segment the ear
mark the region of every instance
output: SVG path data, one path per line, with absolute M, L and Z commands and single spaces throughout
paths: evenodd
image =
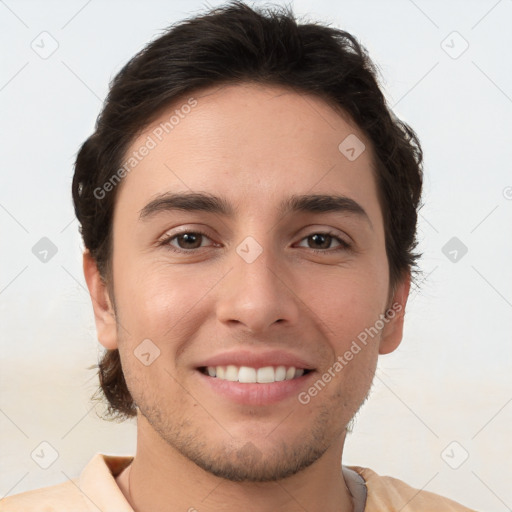
M 385 320 L 385 325 L 383 329 L 379 349 L 379 354 L 388 354 L 395 350 L 399 345 L 402 340 L 405 309 L 410 289 L 411 276 L 409 272 L 405 276 L 398 281 L 387 309 L 388 314 Z
M 107 287 L 100 274 L 96 262 L 88 250 L 83 253 L 83 269 L 85 278 L 92 302 L 98 339 L 103 346 L 108 349 L 115 349 L 118 347 L 117 342 L 117 334 L 115 314 L 108 292 Z

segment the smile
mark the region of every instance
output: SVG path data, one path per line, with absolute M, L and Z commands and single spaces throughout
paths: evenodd
M 200 371 L 206 375 L 222 380 L 233 382 L 248 383 L 259 383 L 264 384 L 292 380 L 300 377 L 309 372 L 309 370 L 292 366 L 287 367 L 282 365 L 278 366 L 268 366 L 257 368 L 246 366 L 227 365 L 225 366 L 209 366 L 200 368 Z

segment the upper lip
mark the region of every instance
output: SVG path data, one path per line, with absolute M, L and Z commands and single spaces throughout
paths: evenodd
M 304 358 L 289 352 L 279 350 L 275 350 L 262 352 L 257 352 L 242 350 L 225 352 L 214 355 L 196 365 L 198 368 L 212 366 L 210 367 L 231 365 L 240 366 L 244 366 L 258 368 L 269 366 L 279 366 L 292 367 L 312 370 L 315 368 Z

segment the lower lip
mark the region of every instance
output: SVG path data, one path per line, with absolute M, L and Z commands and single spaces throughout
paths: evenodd
M 307 386 L 309 382 L 314 376 L 316 372 L 312 371 L 300 377 L 288 380 L 270 383 L 246 383 L 234 382 L 208 376 L 197 369 L 197 373 L 203 382 L 211 388 L 216 393 L 227 398 L 236 403 L 244 405 L 266 405 L 275 404 L 291 397 L 297 397 L 300 392 Z

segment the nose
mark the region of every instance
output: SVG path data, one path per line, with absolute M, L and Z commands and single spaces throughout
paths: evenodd
M 264 249 L 254 261 L 250 262 L 235 252 L 231 260 L 233 267 L 222 282 L 217 295 L 217 318 L 225 324 L 241 324 L 254 333 L 262 333 L 275 324 L 292 325 L 296 324 L 299 318 L 300 300 L 293 288 L 292 278 L 278 259 L 269 249 Z

